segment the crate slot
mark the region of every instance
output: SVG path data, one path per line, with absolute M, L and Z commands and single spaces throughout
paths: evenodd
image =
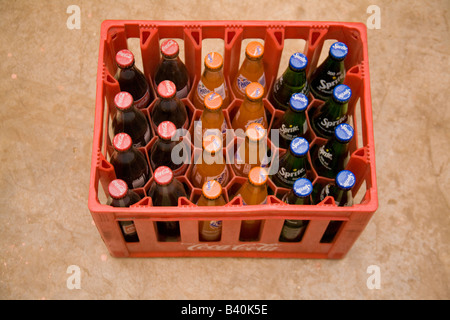
M 341 228 L 343 221 L 335 220 L 331 220 L 328 225 L 320 241 L 320 243 L 332 243 Z

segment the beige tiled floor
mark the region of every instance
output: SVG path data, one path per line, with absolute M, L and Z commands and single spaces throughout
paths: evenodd
M 450 153 L 449 59 L 450 41 L 449 28 L 450 2 L 445 0 L 424 3 L 417 1 L 288 1 L 275 6 L 272 1 L 117 1 L 113 4 L 108 1 L 0 1 L 0 55 L 2 62 L 0 72 L 0 222 L 2 233 L 0 244 L 0 298 L 5 299 L 365 299 L 450 299 L 449 215 Z M 110 257 L 92 222 L 87 203 L 94 110 L 95 86 L 100 24 L 105 19 L 191 20 L 204 19 L 366 21 L 370 14 L 365 10 L 374 3 L 381 9 L 381 28 L 368 31 L 379 201 L 379 209 L 348 255 L 343 260 L 249 259 L 190 258 L 118 259 Z M 81 29 L 72 31 L 66 27 L 67 7 L 73 4 L 81 8 Z M 66 284 L 70 264 L 81 268 L 81 289 L 69 290 Z M 370 290 L 366 284 L 370 264 L 380 267 L 381 288 Z

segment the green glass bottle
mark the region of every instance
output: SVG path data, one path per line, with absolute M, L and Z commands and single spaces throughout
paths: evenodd
M 275 184 L 279 187 L 286 188 L 292 188 L 294 184 L 297 179 L 306 177 L 308 166 L 308 162 L 307 155 L 309 148 L 309 144 L 306 139 L 301 137 L 297 137 L 291 141 L 289 150 L 281 158 L 279 164 L 279 168 L 276 174 L 272 175 L 272 179 Z
M 347 121 L 348 117 L 347 113 L 348 111 L 348 101 L 350 100 L 352 93 L 351 89 L 347 85 L 341 84 L 333 88 L 333 96 L 315 110 L 310 118 L 312 128 L 317 136 L 328 139 L 332 138 L 334 134 L 334 130 L 336 126 Z
M 295 93 L 291 96 L 289 104 L 289 108 L 279 120 L 278 122 L 273 125 L 273 129 L 279 129 L 279 147 L 284 149 L 288 148 L 292 140 L 297 137 L 302 137 L 307 138 L 309 129 L 305 112 L 307 107 L 309 103 L 307 96 L 301 93 Z
M 334 182 L 325 185 L 318 195 L 318 203 L 324 200 L 328 196 L 332 196 L 337 206 L 343 207 L 346 206 L 353 206 L 353 199 L 351 190 L 354 186 L 356 181 L 355 175 L 351 171 L 347 170 L 341 170 L 337 175 Z
M 313 189 L 311 182 L 305 178 L 300 178 L 295 181 L 293 188 L 283 197 L 283 201 L 288 204 L 305 205 L 311 205 L 311 200 L 310 196 Z M 279 239 L 280 242 L 297 242 L 301 241 L 307 225 L 309 221 L 307 220 L 294 220 L 286 219 L 284 223 Z
M 334 138 L 329 140 L 326 144 L 315 149 L 311 158 L 313 165 L 318 175 L 329 178 L 335 178 L 338 172 L 344 169 L 344 161 L 348 152 L 348 144 L 353 137 L 354 133 L 353 127 L 346 123 L 342 123 L 335 128 L 334 134 Z
M 331 97 L 334 87 L 344 82 L 346 70 L 345 71 L 344 60 L 348 53 L 348 48 L 343 42 L 335 42 L 330 48 L 328 57 L 324 61 L 313 73 L 310 78 L 310 90 L 313 96 L 318 99 L 324 100 L 324 101 Z
M 285 111 L 289 108 L 289 102 L 292 94 L 299 92 L 308 95 L 309 91 L 309 88 L 306 75 L 306 69 L 308 61 L 307 57 L 303 54 L 298 52 L 290 56 L 289 65 L 280 78 L 276 80 L 272 94 L 270 98 L 270 101 L 275 108 Z

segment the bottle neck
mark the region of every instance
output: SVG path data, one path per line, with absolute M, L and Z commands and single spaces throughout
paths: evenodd
M 205 68 L 203 75 L 204 79 L 205 80 L 209 82 L 220 83 L 224 81 L 224 77 L 223 73 L 222 68 L 216 69 L 213 70 L 206 67 Z
M 248 112 L 255 112 L 263 108 L 263 103 L 262 99 L 258 100 L 251 100 L 246 97 L 243 103 L 244 108 L 247 109 Z
M 283 81 L 292 86 L 299 86 L 304 83 L 306 82 L 306 68 L 298 71 L 293 69 L 292 69 L 289 65 L 283 74 Z

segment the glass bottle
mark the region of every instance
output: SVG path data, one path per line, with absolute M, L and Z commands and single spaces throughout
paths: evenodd
M 265 89 L 265 76 L 263 62 L 264 46 L 260 42 L 256 41 L 252 41 L 247 44 L 245 52 L 245 57 L 238 72 L 236 79 L 234 80 L 232 84 L 234 92 L 237 98 L 241 99 L 245 99 L 245 90 L 248 84 L 252 82 L 259 82 Z
M 295 205 L 311 205 L 311 197 L 310 197 L 313 187 L 309 179 L 304 178 L 300 178 L 295 181 L 293 188 L 283 197 L 283 201 L 288 204 Z M 280 236 L 279 241 L 282 242 L 297 242 L 301 241 L 307 225 L 309 221 L 307 220 L 296 220 L 286 219 L 283 226 Z
M 273 125 L 273 129 L 279 129 L 279 147 L 284 149 L 288 148 L 292 140 L 297 137 L 303 137 L 307 139 L 309 138 L 309 131 L 308 122 L 306 116 L 306 109 L 309 103 L 307 96 L 301 93 L 295 93 L 290 97 L 289 107 L 281 118 Z
M 297 179 L 306 177 L 308 168 L 308 160 L 307 155 L 309 148 L 309 144 L 306 138 L 298 137 L 293 139 L 290 145 L 289 149 L 281 158 L 279 162 L 279 168 L 277 173 L 272 176 L 272 180 L 278 187 L 287 188 L 292 188 L 294 184 Z
M 148 196 L 152 198 L 152 202 L 153 206 L 177 206 L 179 197 L 187 197 L 186 192 L 181 182 L 174 178 L 173 172 L 169 167 L 161 166 L 154 171 L 154 180 L 148 192 Z M 179 221 L 159 221 L 156 222 L 158 233 L 158 237 L 159 241 L 179 241 L 180 235 Z
M 129 134 L 133 142 L 133 146 L 137 148 L 146 146 L 150 142 L 151 136 L 151 131 L 150 126 L 143 112 L 133 105 L 133 98 L 130 93 L 123 91 L 115 95 L 114 104 L 117 110 L 117 111 L 112 120 L 112 127 L 114 135 L 123 132 Z
M 158 139 L 157 139 L 148 153 L 152 169 L 155 170 L 161 166 L 166 166 L 170 168 L 173 172 L 174 176 L 178 176 L 184 174 L 187 165 L 185 161 L 174 161 L 173 156 L 179 156 L 178 154 L 173 155 L 173 150 L 179 143 L 183 142 L 174 140 L 176 133 L 177 129 L 173 123 L 169 121 L 164 121 L 159 124 L 157 129 Z
M 114 151 L 111 157 L 110 162 L 115 171 L 116 177 L 125 181 L 130 189 L 140 188 L 144 186 L 149 179 L 150 175 L 149 167 L 146 158 L 143 153 L 136 148 L 132 146 L 132 139 L 127 133 L 119 133 L 114 137 L 113 142 Z
M 202 189 L 202 193 L 197 203 L 198 206 L 222 206 L 226 204 L 225 200 L 222 194 L 222 185 L 215 180 L 209 180 L 203 184 Z M 212 220 L 214 221 L 199 221 L 199 237 L 200 241 L 219 241 L 221 237 L 222 227 L 222 221 Z
M 335 128 L 334 133 L 334 137 L 325 144 L 315 149 L 311 159 L 314 167 L 318 175 L 329 178 L 335 178 L 338 172 L 344 169 L 345 161 L 348 154 L 348 145 L 353 137 L 354 133 L 353 127 L 346 123 L 342 123 Z
M 206 181 L 213 180 L 217 180 L 223 187 L 227 184 L 230 178 L 230 174 L 222 150 L 222 137 L 214 134 L 207 134 L 203 139 L 202 148 L 203 152 L 201 157 L 198 162 L 194 164 L 191 173 L 191 180 L 190 180 L 194 187 L 201 188 Z
M 252 82 L 245 88 L 246 96 L 233 119 L 232 124 L 233 129 L 236 130 L 241 129 L 244 133 L 248 126 L 252 123 L 260 123 L 266 130 L 268 127 L 268 123 L 266 113 L 263 102 L 264 89 L 262 85 L 256 82 Z
M 333 96 L 317 108 L 313 113 L 311 118 L 311 127 L 317 136 L 328 139 L 332 138 L 334 134 L 334 130 L 336 126 L 347 121 L 348 117 L 348 101 L 350 100 L 352 93 L 351 89 L 347 85 L 339 84 L 333 90 Z
M 168 80 L 164 80 L 158 85 L 157 90 L 159 98 L 154 105 L 151 111 L 151 118 L 154 129 L 156 131 L 159 124 L 164 121 L 170 121 L 179 129 L 188 129 L 189 123 L 188 115 L 184 104 L 181 100 L 176 97 L 176 88 L 173 82 Z
M 194 106 L 198 109 L 203 109 L 203 105 L 205 96 L 211 92 L 215 92 L 222 96 L 223 102 L 223 108 L 227 108 L 230 102 L 230 98 L 227 86 L 225 80 L 223 72 L 223 59 L 221 55 L 217 52 L 211 52 L 206 55 L 204 62 L 205 66 L 204 71 L 198 84 L 197 89 L 194 96 Z
M 317 99 L 326 100 L 332 96 L 332 92 L 335 86 L 344 82 L 346 70 L 345 69 L 344 60 L 348 53 L 348 48 L 343 42 L 334 42 L 330 48 L 328 57 L 323 62 L 313 73 L 310 78 L 310 89 L 313 96 Z
M 355 175 L 351 171 L 347 170 L 342 170 L 336 175 L 335 182 L 325 185 L 320 192 L 318 202 L 322 201 L 328 196 L 332 196 L 337 206 L 353 206 L 353 199 L 351 190 L 354 186 L 356 181 Z
M 261 166 L 262 167 L 268 166 L 267 149 L 266 129 L 259 123 L 251 123 L 248 127 L 245 133 L 245 138 L 244 142 L 240 144 L 237 151 L 234 156 L 234 160 L 232 166 L 236 175 L 243 176 L 247 176 L 252 168 Z
M 227 126 L 226 121 L 222 109 L 223 101 L 221 96 L 214 92 L 210 92 L 205 96 L 204 103 L 204 108 L 201 116 L 199 120 L 195 124 L 195 129 L 194 134 L 199 135 L 201 138 L 208 130 L 208 133 L 222 135 L 224 139 L 225 137 Z
M 133 53 L 126 49 L 118 51 L 115 57 L 118 68 L 115 77 L 119 84 L 121 91 L 129 92 L 133 97 L 135 107 L 139 109 L 146 108 L 151 103 L 152 99 L 149 85 L 144 75 L 135 65 L 135 61 Z
M 308 61 L 307 57 L 304 54 L 297 52 L 290 57 L 289 64 L 281 77 L 276 80 L 272 94 L 270 98 L 270 101 L 275 108 L 285 111 L 289 108 L 289 102 L 292 94 L 299 92 L 308 95 L 309 91 L 309 87 L 306 76 L 306 69 Z
M 108 187 L 109 196 L 108 199 L 107 204 L 114 207 L 128 207 L 136 203 L 142 199 L 135 191 L 129 190 L 128 186 L 125 181 L 120 179 L 116 179 L 111 181 Z M 134 222 L 132 221 L 124 221 L 120 220 L 119 222 L 124 238 L 126 242 L 138 242 L 139 240 Z
M 155 73 L 155 86 L 157 87 L 163 80 L 170 80 L 176 85 L 176 95 L 178 99 L 186 98 L 189 92 L 190 86 L 189 75 L 186 67 L 179 57 L 179 45 L 174 39 L 166 39 L 161 44 L 160 48 L 162 56 Z

